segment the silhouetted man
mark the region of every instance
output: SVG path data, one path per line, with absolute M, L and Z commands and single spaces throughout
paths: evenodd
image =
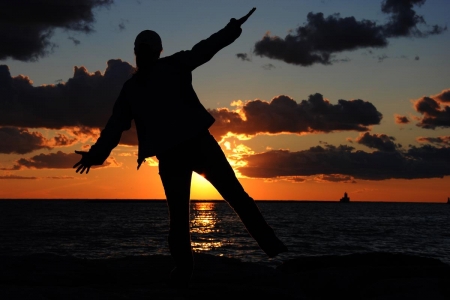
M 288 249 L 276 236 L 270 226 L 266 223 L 254 201 L 244 190 L 239 182 L 220 147 L 208 130 L 215 120 L 200 102 L 192 86 L 192 71 L 209 60 L 220 50 L 233 42 L 239 37 L 242 31 L 240 27 L 256 9 L 254 8 L 245 16 L 239 20 L 233 19 L 221 30 L 197 44 L 189 51 L 182 51 L 167 57 L 159 58 L 162 50 L 161 39 L 156 32 L 148 30 L 143 31 L 136 37 L 134 50 L 136 57 L 137 72 L 124 85 L 114 106 L 112 115 L 101 133 L 100 137 L 88 152 L 75 151 L 83 156 L 75 166 L 76 172 L 87 173 L 92 165 L 101 165 L 118 144 L 123 131 L 129 129 L 134 118 L 139 141 L 138 168 L 147 157 L 156 156 L 159 161 L 159 173 L 165 190 L 170 216 L 169 247 L 176 266 L 171 275 L 172 282 L 179 286 L 187 286 L 193 270 L 193 260 L 190 234 L 189 211 L 191 177 L 193 170 L 205 177 L 214 186 L 240 217 L 249 232 L 270 258 Z

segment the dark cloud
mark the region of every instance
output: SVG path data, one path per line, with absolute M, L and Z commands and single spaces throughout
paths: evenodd
M 47 149 L 51 149 L 55 147 L 59 147 L 70 146 L 77 142 L 77 138 L 70 138 L 62 134 L 58 134 L 54 137 L 50 139 L 45 138 L 40 132 L 32 132 L 25 128 L 7 127 L 0 127 L 0 153 L 11 154 L 11 153 L 22 154 L 45 148 Z
M 397 115 L 398 114 L 394 115 L 395 119 L 395 123 L 400 124 L 406 124 L 410 123 L 410 121 L 407 116 Z
M 435 147 L 431 145 L 424 145 L 420 147 L 412 147 L 406 152 L 406 156 L 425 163 L 428 163 L 430 168 L 437 168 L 439 171 L 443 167 L 447 168 L 446 175 L 450 175 L 450 147 Z M 438 167 L 439 164 L 442 164 L 442 166 Z M 434 172 L 431 169 L 430 172 Z
M 0 127 L 0 153 L 10 154 L 12 153 L 23 154 L 31 152 L 40 149 L 45 148 L 50 149 L 46 144 L 46 139 L 41 133 L 37 132 L 31 132 L 27 129 L 11 127 Z
M 41 153 L 30 158 L 22 158 L 17 161 L 17 166 L 21 169 L 25 168 L 40 169 L 60 169 L 73 168 L 73 165 L 77 163 L 81 158 L 80 154 L 72 153 L 65 153 L 61 151 L 57 151 L 59 152 L 46 154 Z M 102 166 L 118 165 L 114 158 L 110 157 Z M 96 167 L 101 167 L 99 166 L 93 166 Z
M 33 61 L 48 54 L 55 45 L 51 41 L 54 29 L 58 28 L 80 32 L 89 33 L 93 31 L 93 24 L 95 20 L 93 11 L 95 7 L 109 6 L 114 0 L 85 0 L 71 1 L 49 0 L 44 1 L 26 0 L 17 1 L 5 0 L 0 0 L 0 61 L 9 58 L 24 61 Z
M 58 129 L 65 127 L 75 127 L 102 128 L 106 123 L 112 111 L 113 105 L 119 94 L 123 84 L 131 75 L 134 69 L 129 63 L 118 60 L 108 60 L 104 73 L 98 71 L 91 73 L 84 67 L 74 67 L 74 76 L 64 83 L 34 87 L 30 78 L 22 75 L 11 77 L 8 67 L 0 64 L 0 126 L 7 126 Z
M 391 136 L 387 136 L 386 134 L 371 134 L 368 132 L 364 132 L 366 133 L 362 133 L 354 140 L 358 143 L 366 146 L 370 148 L 379 150 L 380 151 L 384 151 L 391 152 L 396 151 L 397 148 L 401 148 L 401 145 L 394 142 L 395 138 Z
M 314 180 L 320 182 L 324 181 L 325 182 L 333 182 L 352 183 L 356 183 L 356 182 L 352 176 L 337 174 L 332 174 L 328 175 L 322 174 L 315 177 Z
M 417 25 L 426 23 L 423 16 L 418 15 L 413 9 L 414 5 L 420 6 L 424 4 L 427 0 L 384 0 L 382 4 L 382 12 L 390 15 L 390 19 L 388 23 L 384 25 L 384 31 L 387 37 L 397 37 L 410 36 L 421 37 L 435 34 L 439 34 L 446 30 L 446 28 L 434 24 L 429 30 L 424 31 L 419 29 Z
M 266 70 L 271 70 L 275 68 L 276 68 L 273 64 L 269 63 L 270 64 L 266 64 L 261 67 Z
M 76 164 L 80 159 L 80 155 L 73 153 L 66 153 L 59 151 L 55 153 L 43 154 L 44 153 L 39 154 L 27 159 L 23 158 L 20 159 L 16 162 L 19 166 L 27 168 L 40 169 L 55 169 L 72 168 L 74 164 Z
M 260 56 L 265 56 L 269 58 L 282 60 L 287 63 L 304 66 L 309 66 L 317 63 L 329 65 L 337 61 L 333 56 L 337 53 L 364 48 L 379 48 L 388 46 L 388 38 L 406 36 L 424 37 L 428 35 L 441 33 L 447 29 L 436 25 L 427 31 L 422 31 L 417 28 L 417 24 L 425 24 L 423 17 L 417 15 L 411 7 L 423 4 L 426 0 L 387 0 L 382 2 L 382 11 L 390 16 L 388 23 L 379 26 L 376 22 L 365 20 L 358 21 L 353 17 L 347 17 L 343 18 L 336 14 L 324 17 L 323 13 L 308 13 L 306 22 L 304 26 L 300 26 L 287 35 L 284 39 L 277 36 L 272 36 L 268 33 L 259 41 L 255 43 L 254 53 Z
M 333 63 L 337 63 L 342 62 L 340 63 L 344 62 L 342 63 L 350 62 L 351 60 L 350 58 L 346 57 L 347 58 L 333 59 L 330 61 Z
M 333 53 L 368 47 L 386 47 L 387 41 L 382 32 L 382 27 L 377 25 L 373 22 L 365 20 L 361 21 L 357 21 L 354 17 L 341 18 L 338 14 L 332 15 L 325 18 L 322 13 L 315 14 L 311 12 L 307 16 L 307 22 L 305 26 L 301 26 L 296 29 L 295 33 L 289 34 L 283 39 L 279 37 L 266 34 L 263 38 L 255 44 L 254 53 L 260 56 L 265 56 L 274 59 L 278 59 L 296 65 L 309 66 L 316 63 L 320 63 L 326 65 L 332 63 Z
M 364 131 L 368 131 L 371 125 L 379 124 L 382 118 L 382 114 L 369 102 L 361 100 L 338 100 L 338 104 L 332 104 L 320 94 L 309 95 L 308 100 L 303 100 L 299 103 L 287 96 L 283 95 L 275 97 L 269 102 L 258 100 L 249 101 L 241 108 L 240 113 L 223 108 L 210 110 L 211 114 L 215 117 L 216 121 L 211 128 L 211 132 L 217 137 L 224 136 L 229 132 L 236 134 L 251 135 L 263 133 L 269 134 L 290 133 L 302 134 L 300 133 L 326 132 L 347 130 Z
M 450 107 L 447 103 L 449 94 L 449 90 L 446 90 L 441 93 L 435 96 L 427 97 L 423 97 L 416 101 L 414 105 L 415 110 L 423 115 L 423 117 L 419 118 L 419 122 L 417 126 L 428 129 L 434 129 L 437 127 L 450 127 Z
M 134 69 L 131 65 L 120 60 L 109 60 L 104 73 L 98 71 L 91 73 L 84 67 L 74 67 L 74 76 L 64 83 L 34 87 L 30 78 L 23 75 L 12 77 L 7 66 L 0 66 L 0 126 L 57 129 L 66 131 L 72 138 L 55 137 L 51 147 L 66 145 L 76 141 L 85 142 L 88 138 L 97 139 L 98 129 L 103 128 L 111 113 L 113 105 L 118 96 L 123 83 L 130 77 Z M 337 104 L 332 104 L 320 94 L 316 94 L 298 103 L 287 96 L 276 97 L 270 102 L 258 100 L 248 102 L 242 109 L 242 114 L 224 109 L 216 109 L 210 110 L 216 119 L 216 123 L 211 130 L 218 136 L 225 135 L 229 132 L 250 135 L 261 133 L 275 134 L 284 132 L 295 133 L 327 132 L 345 130 L 367 131 L 371 125 L 379 124 L 382 116 L 371 103 L 361 100 L 339 100 Z M 138 145 L 134 126 L 132 129 L 123 134 L 120 144 L 131 145 Z
M 75 46 L 77 46 L 81 43 L 80 40 L 77 39 L 73 37 L 68 37 L 69 40 L 73 40 L 71 41 L 73 42 Z
M 293 176 L 332 175 L 339 174 L 356 179 L 371 180 L 384 180 L 396 178 L 401 179 L 432 178 L 441 178 L 450 174 L 450 147 L 444 147 L 438 148 L 427 145 L 420 147 L 413 147 L 406 151 L 377 151 L 370 153 L 362 151 L 357 151 L 352 147 L 340 145 L 340 146 L 325 145 L 313 147 L 309 149 L 295 152 L 291 152 L 287 150 L 274 150 L 257 154 L 244 156 L 242 160 L 248 164 L 237 169 L 242 175 L 255 178 L 289 178 Z
M 441 108 L 439 103 L 435 100 L 429 97 L 423 97 L 416 102 L 414 106 L 417 111 L 423 114 L 426 114 L 432 116 L 436 116 L 439 112 L 440 108 Z
M 432 96 L 432 98 L 442 103 L 450 103 L 450 89 L 446 89 L 448 90 L 444 90 L 440 93 L 436 95 Z
M 20 170 L 20 166 L 19 165 L 15 165 L 11 167 L 0 167 L 0 170 L 5 171 L 13 171 Z
M 426 142 L 439 145 L 442 146 L 450 146 L 450 136 L 441 136 L 439 137 L 418 137 L 417 140 L 419 142 Z
M 251 61 L 251 60 L 248 54 L 246 53 L 238 53 L 237 52 L 236 57 L 242 60 L 243 61 Z

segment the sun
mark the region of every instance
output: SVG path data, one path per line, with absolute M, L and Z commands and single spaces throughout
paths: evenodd
M 208 181 L 202 176 L 194 172 L 193 172 L 191 184 L 191 199 L 206 199 L 210 200 L 217 199 L 222 199 L 221 195 L 216 190 L 209 181 Z

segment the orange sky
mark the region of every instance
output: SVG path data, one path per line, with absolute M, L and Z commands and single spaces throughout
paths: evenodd
M 134 157 L 126 157 L 121 167 L 111 167 L 99 169 L 91 169 L 90 174 L 77 175 L 73 170 L 25 170 L 20 173 L 25 177 L 39 175 L 39 179 L 1 180 L 2 188 L 0 192 L 0 198 L 23 198 L 64 199 L 68 198 L 77 199 L 83 198 L 94 199 L 164 199 L 165 197 L 161 182 L 158 174 L 157 167 L 144 165 L 137 171 Z M 344 192 L 348 193 L 352 201 L 392 201 L 425 202 L 445 202 L 448 196 L 448 188 L 450 184 L 450 176 L 440 179 L 419 179 L 409 180 L 401 179 L 377 181 L 363 180 L 356 180 L 356 183 L 340 183 L 320 182 L 312 176 L 307 181 L 300 183 L 295 183 L 285 180 L 270 180 L 241 178 L 240 180 L 246 190 L 254 199 L 261 200 L 337 200 L 341 198 Z M 191 199 L 222 199 L 210 183 L 200 176 L 194 173 L 192 184 Z M 64 177 L 68 179 L 53 179 L 50 177 Z

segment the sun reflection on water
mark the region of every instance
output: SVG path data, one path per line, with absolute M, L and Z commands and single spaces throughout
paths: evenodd
M 219 221 L 217 213 L 215 209 L 215 204 L 210 202 L 199 202 L 197 203 L 193 203 L 192 209 L 191 228 L 191 233 L 197 237 L 191 244 L 194 251 L 199 252 L 208 251 L 222 247 L 222 243 L 213 237 L 209 235 L 220 232 L 219 228 L 217 226 L 218 221 Z

